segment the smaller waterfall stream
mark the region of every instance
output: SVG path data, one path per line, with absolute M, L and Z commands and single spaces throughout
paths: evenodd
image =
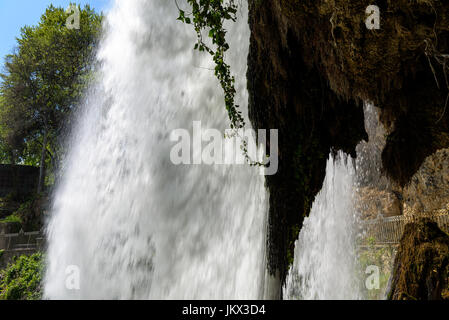
M 365 294 L 362 288 L 357 252 L 358 222 L 361 217 L 360 209 L 368 204 L 359 196 L 363 195 L 363 187 L 373 187 L 377 189 L 389 189 L 389 181 L 381 175 L 381 151 L 385 142 L 383 126 L 379 122 L 377 111 L 372 104 L 366 103 L 364 107 L 365 121 L 365 127 L 369 137 L 369 142 L 361 142 L 357 147 L 358 158 L 354 161 L 340 151 L 335 157 L 331 154 L 327 163 L 326 174 L 322 189 L 315 199 L 309 217 L 304 220 L 304 224 L 295 247 L 295 257 L 283 290 L 283 296 L 287 299 L 330 299 L 334 300 L 349 299 L 363 299 Z
M 322 189 L 316 198 L 309 217 L 306 218 L 295 247 L 295 260 L 286 281 L 284 292 L 284 299 L 359 299 L 360 295 L 356 278 L 355 231 L 354 224 L 356 220 L 356 214 L 353 203 L 353 196 L 355 171 L 352 162 L 343 153 L 339 153 L 336 157 L 330 156 L 326 169 L 326 176 Z
M 106 17 L 104 37 L 99 49 L 98 60 L 101 65 L 95 90 L 88 96 L 80 122 L 73 135 L 65 172 L 54 196 L 51 218 L 47 227 L 48 240 L 47 267 L 45 279 L 45 297 L 52 299 L 256 299 L 262 297 L 263 287 L 264 231 L 266 211 L 266 192 L 261 175 L 250 166 L 201 165 L 175 165 L 169 160 L 173 144 L 169 137 L 172 131 L 181 127 L 191 133 L 193 122 L 202 121 L 204 128 L 213 128 L 223 132 L 229 125 L 223 105 L 222 93 L 211 69 L 211 57 L 193 52 L 194 36 L 193 29 L 175 20 L 179 13 L 174 2 L 165 0 L 116 0 Z M 227 57 L 234 69 L 237 91 L 236 100 L 246 113 L 246 59 L 249 41 L 246 4 L 239 13 L 238 21 L 229 28 L 230 51 Z M 78 286 L 66 285 L 67 277 L 77 270 Z

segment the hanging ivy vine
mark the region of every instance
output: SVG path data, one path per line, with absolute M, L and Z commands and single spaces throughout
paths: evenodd
M 236 22 L 237 5 L 234 0 L 186 0 L 193 10 L 189 13 L 180 9 L 178 5 L 179 15 L 178 20 L 188 24 L 193 25 L 197 35 L 197 42 L 194 47 L 195 50 L 204 51 L 208 52 L 212 57 L 215 64 L 215 75 L 219 81 L 224 93 L 225 104 L 231 124 L 231 129 L 239 129 L 244 127 L 245 123 L 244 119 L 238 105 L 235 104 L 235 77 L 231 75 L 230 67 L 225 61 L 225 52 L 229 49 L 229 45 L 226 40 L 226 31 L 224 27 L 224 23 L 229 20 Z M 212 42 L 212 46 L 207 45 L 203 40 L 203 33 L 207 33 Z
M 234 129 L 234 135 L 239 135 L 238 129 L 244 129 L 245 123 L 241 110 L 235 103 L 235 96 L 236 92 L 235 85 L 235 77 L 231 74 L 230 65 L 225 62 L 225 53 L 229 50 L 229 45 L 226 40 L 226 32 L 224 25 L 226 21 L 230 21 L 235 22 L 238 7 L 234 0 L 186 0 L 190 6 L 192 11 L 188 12 L 181 9 L 175 0 L 179 13 L 178 20 L 193 26 L 197 36 L 197 41 L 193 49 L 210 54 L 215 64 L 214 73 L 219 81 L 224 93 L 224 100 L 230 123 L 231 129 Z M 241 148 L 246 159 L 251 166 L 264 166 L 264 164 L 252 160 L 248 154 L 248 142 L 242 138 L 242 143 Z M 203 34 L 207 34 L 212 44 L 211 46 L 205 43 L 203 38 Z

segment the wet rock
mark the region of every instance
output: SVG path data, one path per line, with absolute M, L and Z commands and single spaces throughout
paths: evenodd
M 364 220 L 367 219 L 375 219 L 380 214 L 385 217 L 398 216 L 402 214 L 402 204 L 398 195 L 391 191 L 387 190 L 383 190 L 371 187 L 365 187 L 359 189 L 355 203 L 357 208 L 360 213 L 360 218 Z
M 394 263 L 391 287 L 388 298 L 392 300 L 439 300 L 445 298 L 449 298 L 448 294 L 449 266 L 449 235 L 440 230 L 437 225 L 429 219 L 423 218 L 416 222 L 412 223 L 406 225 Z
M 404 215 L 411 215 L 442 214 L 449 212 L 449 149 L 442 149 L 427 158 L 421 166 L 417 173 L 412 177 L 410 184 L 403 190 L 404 204 Z

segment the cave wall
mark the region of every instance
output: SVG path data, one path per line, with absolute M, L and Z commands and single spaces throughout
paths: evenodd
M 269 233 L 269 270 L 273 274 L 278 270 L 283 280 L 292 259 L 293 247 L 304 218 L 308 214 L 315 196 L 321 188 L 325 173 L 326 160 L 330 151 L 342 150 L 354 157 L 356 144 L 367 137 L 364 127 L 362 101 L 371 101 L 381 109 L 380 117 L 387 130 L 386 144 L 382 153 L 382 163 L 385 174 L 400 185 L 406 185 L 426 157 L 441 148 L 449 147 L 449 110 L 445 110 L 449 89 L 446 74 L 449 49 L 449 3 L 430 0 L 385 0 L 381 1 L 367 0 L 249 0 L 250 50 L 248 61 L 249 116 L 254 128 L 279 129 L 279 170 L 276 175 L 267 177 L 267 186 L 270 192 Z M 379 5 L 381 20 L 380 30 L 368 30 L 365 25 L 367 5 Z

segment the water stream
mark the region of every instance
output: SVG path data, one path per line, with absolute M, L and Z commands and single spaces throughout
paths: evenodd
M 294 262 L 287 278 L 284 290 L 284 298 L 305 300 L 318 299 L 322 300 L 335 299 L 360 299 L 356 274 L 355 226 L 356 216 L 353 200 L 355 171 L 351 160 L 342 153 L 338 153 L 337 157 L 330 156 L 326 169 L 326 176 L 322 189 L 314 201 L 310 215 L 305 221 L 296 244 Z
M 360 230 L 358 226 L 361 216 L 360 208 L 367 204 L 362 197 L 356 197 L 359 192 L 363 197 L 363 187 L 369 186 L 385 190 L 389 185 L 387 179 L 381 175 L 380 169 L 381 163 L 381 151 L 383 147 L 385 137 L 383 128 L 378 119 L 378 112 L 372 104 L 365 103 L 364 107 L 365 121 L 365 127 L 369 137 L 369 142 L 362 141 L 357 147 L 358 158 L 354 160 L 341 152 L 335 155 L 331 154 L 327 162 L 325 178 L 322 189 L 315 199 L 310 214 L 306 219 L 295 246 L 294 262 L 290 269 L 283 291 L 284 299 L 318 300 L 337 300 L 364 299 L 366 292 L 363 287 L 365 282 L 363 275 L 365 270 L 360 270 L 358 255 L 357 241 Z
M 214 77 L 210 57 L 193 50 L 195 36 L 193 28 L 176 21 L 178 14 L 174 1 L 160 0 L 117 0 L 107 14 L 103 38 L 97 58 L 101 65 L 97 83 L 90 90 L 73 134 L 62 179 L 55 194 L 51 218 L 48 224 L 48 266 L 45 278 L 45 297 L 53 299 L 257 299 L 263 295 L 266 198 L 263 176 L 258 175 L 258 170 L 245 165 L 174 165 L 170 160 L 170 150 L 173 145 L 169 138 L 170 132 L 178 127 L 192 131 L 192 121 L 201 121 L 203 128 L 215 128 L 223 131 L 230 126 L 223 105 L 223 96 L 218 82 Z M 231 50 L 227 58 L 236 76 L 237 102 L 246 114 L 246 59 L 249 41 L 246 8 L 242 7 L 229 32 Z M 79 287 L 74 279 L 79 274 Z

